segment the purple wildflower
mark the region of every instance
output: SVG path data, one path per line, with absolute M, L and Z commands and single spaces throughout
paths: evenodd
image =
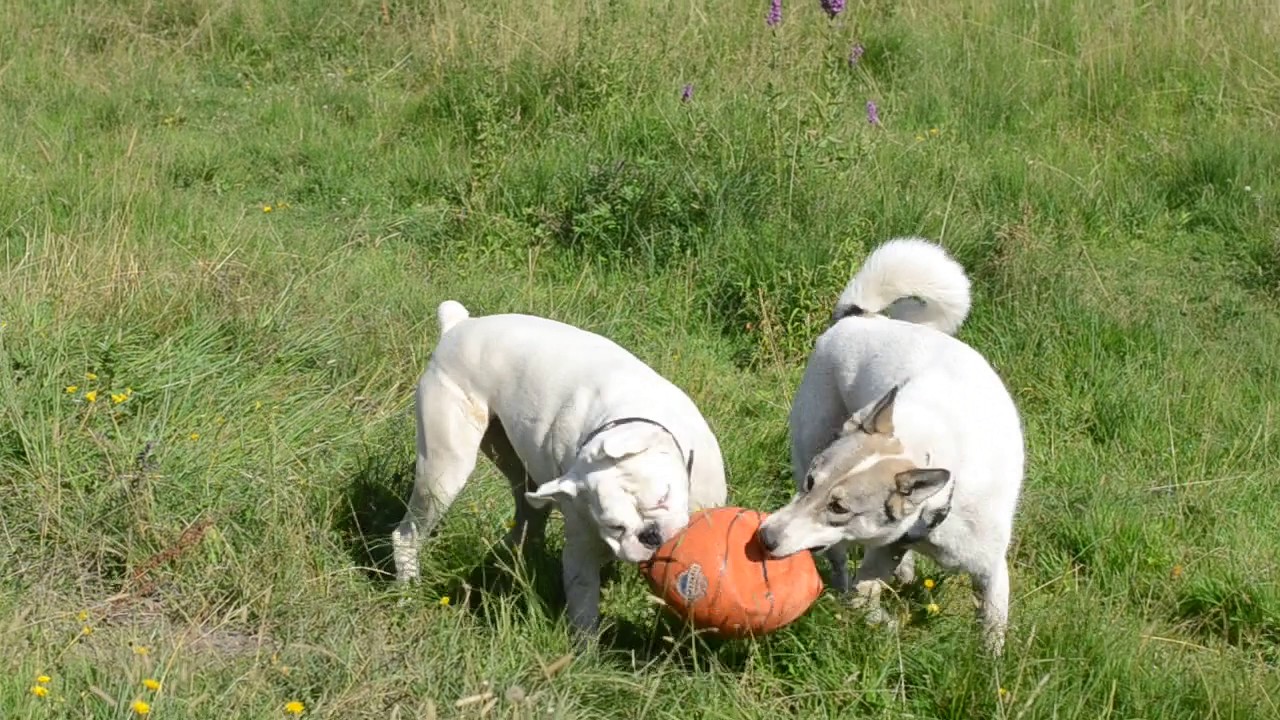
M 875 102 L 869 100 L 867 103 L 867 117 L 870 124 L 874 126 L 878 126 L 881 124 L 878 112 L 878 108 Z
M 850 66 L 851 67 L 855 66 L 863 55 L 865 51 L 865 49 L 861 43 L 855 43 L 851 48 L 848 61 Z
M 820 0 L 820 3 L 823 9 L 828 15 L 830 18 L 834 18 L 844 10 L 845 6 L 844 0 Z
M 687 103 L 692 99 L 693 93 L 693 84 L 685 84 L 682 90 L 681 95 L 681 101 Z
M 775 27 L 781 23 L 782 19 L 782 5 L 781 0 L 771 0 L 769 11 L 766 17 L 766 24 L 770 27 Z

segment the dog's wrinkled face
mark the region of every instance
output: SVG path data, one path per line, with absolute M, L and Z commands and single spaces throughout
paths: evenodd
M 685 527 L 689 522 L 688 477 L 684 460 L 671 436 L 659 426 L 637 423 L 611 429 L 586 445 L 565 475 L 525 495 L 536 508 L 552 501 L 562 504 L 573 504 L 576 510 L 587 515 L 598 530 L 601 539 L 619 560 L 636 564 L 650 559 L 655 550 Z
M 948 470 L 917 467 L 893 431 L 893 407 L 897 392 L 895 387 L 872 406 L 849 420 L 833 443 L 813 458 L 807 475 L 801 482 L 796 497 L 764 522 L 759 532 L 761 542 L 773 557 L 783 557 L 806 549 L 819 550 L 846 541 L 875 546 L 893 542 L 915 521 L 924 503 L 946 485 L 950 478 Z

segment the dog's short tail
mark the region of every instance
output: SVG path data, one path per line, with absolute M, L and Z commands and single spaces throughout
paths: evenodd
M 452 300 L 446 300 L 439 305 L 437 309 L 437 318 L 441 336 L 445 334 L 453 327 L 469 317 L 469 311 L 459 302 Z
M 929 326 L 948 334 L 954 334 L 964 321 L 970 308 L 970 283 L 962 267 L 939 245 L 920 238 L 911 237 L 890 240 L 873 251 L 841 294 L 834 310 L 832 323 L 847 317 L 882 314 L 897 319 Z

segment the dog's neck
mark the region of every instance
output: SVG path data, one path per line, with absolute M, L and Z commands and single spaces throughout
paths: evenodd
M 591 440 L 604 433 L 621 425 L 633 423 L 645 423 L 653 425 L 665 431 L 671 438 L 676 447 L 677 451 L 682 459 L 686 458 L 683 447 L 674 433 L 663 424 L 655 420 L 639 416 L 631 416 L 611 420 L 591 431 L 581 442 L 578 449 L 579 454 Z M 694 451 L 690 449 L 685 464 L 687 474 L 691 476 L 694 460 Z

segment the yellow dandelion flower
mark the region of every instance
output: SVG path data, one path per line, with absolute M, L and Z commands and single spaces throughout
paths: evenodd
M 125 393 L 111 393 L 111 399 L 114 404 L 121 404 L 129 399 L 129 395 Z
M 200 438 L 200 434 L 196 432 L 192 432 L 189 436 L 190 441 L 198 441 Z
M 92 372 L 85 372 L 85 379 L 89 381 L 96 381 L 98 378 L 97 374 Z
M 931 590 L 935 588 L 935 581 L 931 578 L 927 578 L 923 581 L 923 585 L 927 590 Z
M 921 142 L 925 139 L 923 135 L 917 135 L 915 138 L 917 142 Z
M 30 688 L 30 692 L 34 695 L 42 698 L 47 696 L 49 692 L 48 688 L 43 686 L 37 685 Z
M 940 133 L 939 129 L 935 127 L 930 129 L 929 133 L 936 136 Z
M 268 213 L 272 212 L 273 209 L 271 205 L 263 205 L 262 208 L 263 213 Z
M 439 601 L 439 605 L 442 607 L 447 607 L 451 604 L 451 600 L 449 596 L 442 596 Z
M 47 675 L 42 674 L 36 678 L 36 682 L 40 684 L 46 684 L 51 682 L 51 677 Z
M 81 634 L 85 636 L 91 635 L 94 631 L 91 626 L 86 625 L 82 627 Z
M 92 390 L 94 391 L 89 391 L 84 394 L 84 398 L 87 402 L 91 403 L 95 403 L 98 395 L 97 390 Z
M 81 610 L 77 615 L 77 619 L 82 623 L 87 621 L 89 616 L 87 610 Z
M 998 695 L 1001 700 L 1007 699 L 1009 695 L 1009 691 L 1003 687 L 998 687 Z
M 285 704 L 284 711 L 289 714 L 300 715 L 303 713 L 305 708 L 303 703 L 299 701 L 292 701 Z
M 131 704 L 131 708 L 136 715 L 144 716 L 149 714 L 151 710 L 150 704 L 140 699 L 135 701 Z
M 1174 565 L 1171 571 L 1171 576 L 1173 579 L 1177 579 L 1181 577 L 1183 573 L 1183 568 L 1180 564 L 1178 565 Z
M 149 690 L 154 691 L 158 691 L 161 687 L 161 683 L 157 680 L 153 678 L 147 678 L 142 681 L 142 685 Z
M 926 608 L 928 613 L 931 615 L 938 614 L 940 611 L 940 607 L 935 603 L 929 603 Z
M 134 654 L 141 656 L 146 656 L 150 654 L 150 650 L 147 646 L 141 645 L 136 645 L 132 648 Z
M 78 391 L 79 387 L 80 386 L 72 384 L 74 385 L 69 385 L 65 387 L 65 393 L 69 394 L 73 394 Z

